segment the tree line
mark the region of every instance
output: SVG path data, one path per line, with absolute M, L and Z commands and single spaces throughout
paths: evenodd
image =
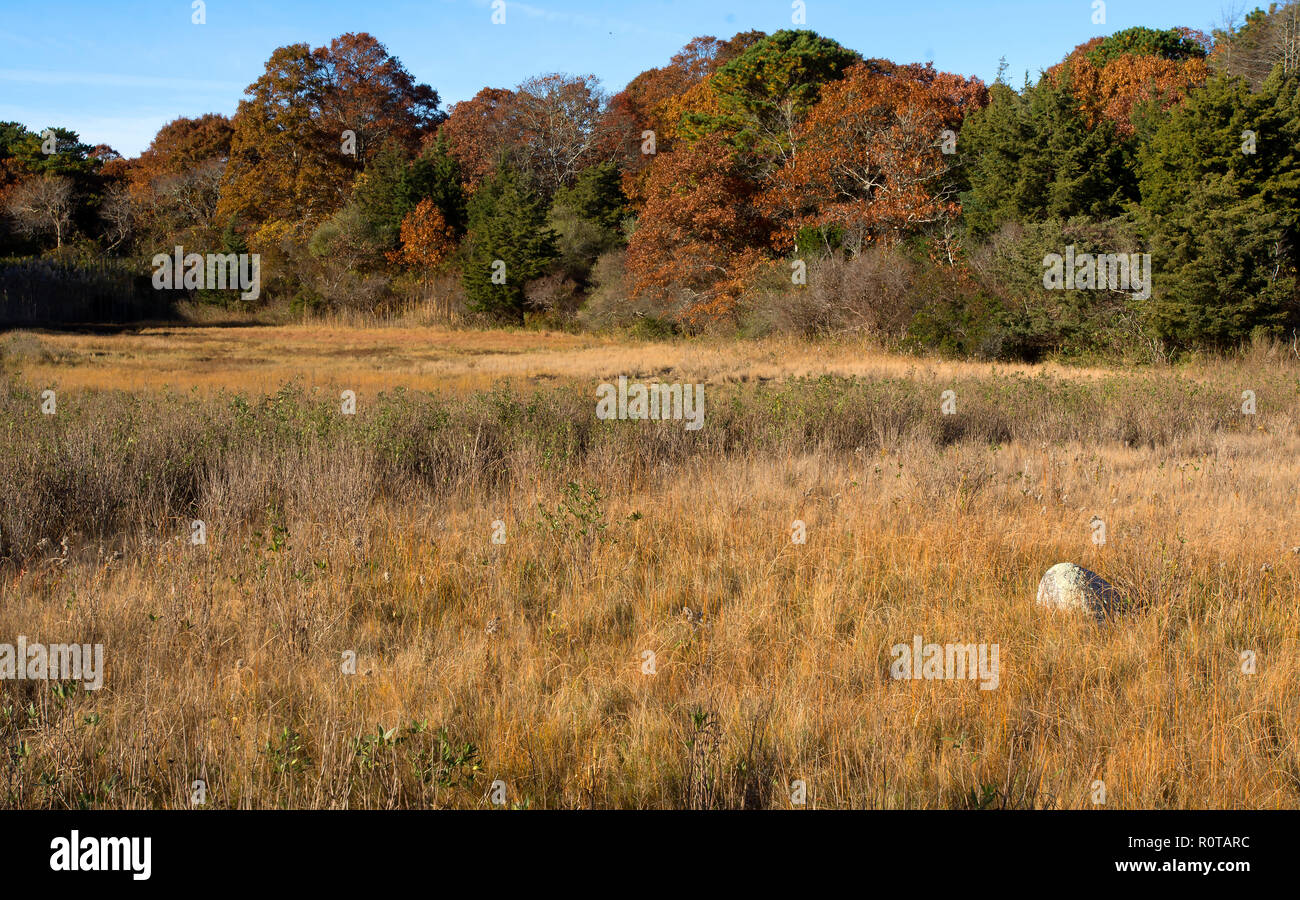
M 869 58 L 807 29 L 695 38 L 663 66 L 644 72 L 611 97 L 593 76 L 542 74 L 512 88 L 487 88 L 448 109 L 370 34 L 346 34 L 317 49 L 300 43 L 276 50 L 232 117 L 212 114 L 167 123 L 140 156 L 128 160 L 61 127 L 35 132 L 0 122 L 0 289 L 7 270 L 31 262 L 118 259 L 145 272 L 153 254 L 185 251 L 260 254 L 263 302 L 307 312 L 348 307 L 379 310 L 421 300 L 488 321 L 567 328 L 627 328 L 650 334 L 725 330 L 739 334 L 864 332 L 893 345 L 1009 360 L 1087 354 L 1158 357 L 1200 348 L 1227 348 L 1256 337 L 1292 338 L 1300 326 L 1300 235 L 1300 2 L 1291 0 L 1212 33 L 1135 27 L 1077 46 L 1052 68 L 1013 88 L 1004 66 L 992 84 L 918 65 Z M 1137 292 L 1106 283 L 1062 291 L 1044 279 L 1045 259 L 1150 255 L 1150 286 Z M 230 305 L 242 302 L 229 291 L 199 290 L 193 300 Z

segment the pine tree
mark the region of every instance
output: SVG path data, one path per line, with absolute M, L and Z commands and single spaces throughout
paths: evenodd
M 351 202 L 356 205 L 362 218 L 372 229 L 377 244 L 385 250 L 395 249 L 400 240 L 400 230 L 403 219 L 414 207 L 419 200 L 411 201 L 406 183 L 410 157 L 397 142 L 386 142 L 355 186 Z
M 809 30 L 782 30 L 757 42 L 719 68 L 709 81 L 715 108 L 688 112 L 683 117 L 683 131 L 692 141 L 719 131 L 738 147 L 752 151 L 760 168 L 777 166 L 795 154 L 793 130 L 819 98 L 822 85 L 840 79 L 848 68 L 861 61 L 861 55 Z
M 557 257 L 556 235 L 547 225 L 547 208 L 541 193 L 511 166 L 500 166 L 495 174 L 480 185 L 469 204 L 469 245 L 463 280 L 470 308 L 522 324 L 524 317 L 525 285 L 542 274 Z
M 1215 76 L 1172 113 L 1140 153 L 1142 223 L 1150 237 L 1155 273 L 1153 295 L 1147 317 L 1156 334 L 1179 345 L 1206 344 L 1227 347 L 1259 329 L 1277 334 L 1300 324 L 1300 298 L 1297 294 L 1297 228 L 1300 211 L 1300 102 L 1297 98 L 1300 78 L 1284 75 L 1279 67 L 1256 94 L 1242 77 Z
M 961 196 L 967 227 L 977 236 L 986 236 L 1008 221 L 1026 222 L 1079 217 L 1108 218 L 1122 214 L 1125 204 L 1137 197 L 1133 141 L 1118 134 L 1113 123 L 1104 119 L 1089 128 L 1068 82 L 1054 83 L 1045 80 L 1019 94 L 996 82 L 990 90 L 991 104 L 967 117 L 961 132 L 964 159 L 968 160 L 970 190 Z
M 429 145 L 419 157 L 413 161 L 405 173 L 402 182 L 402 190 L 412 209 L 423 200 L 430 199 L 437 208 L 446 224 L 458 235 L 463 233 L 467 225 L 467 209 L 460 168 L 454 157 L 450 153 L 446 138 L 440 133 L 437 139 Z

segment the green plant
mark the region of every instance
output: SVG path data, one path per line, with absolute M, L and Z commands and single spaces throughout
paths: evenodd
M 563 499 L 551 512 L 539 503 L 538 508 L 542 525 L 554 536 L 563 541 L 582 539 L 593 539 L 603 537 L 607 527 L 603 510 L 600 505 L 605 498 L 597 487 L 586 487 L 576 481 L 570 481 L 566 486 Z
M 305 771 L 312 763 L 303 748 L 300 733 L 287 726 L 282 728 L 276 740 L 268 739 L 265 744 L 264 751 L 268 757 L 275 772 L 279 774 L 295 774 Z

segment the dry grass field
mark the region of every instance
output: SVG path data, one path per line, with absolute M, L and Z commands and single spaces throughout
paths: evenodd
M 792 782 L 806 785 L 806 808 L 1271 808 L 1300 806 L 1300 364 L 1274 348 L 1175 369 L 1113 370 L 981 365 L 889 356 L 852 343 L 638 343 L 553 333 L 290 327 L 153 329 L 117 334 L 0 334 L 0 641 L 103 643 L 107 673 L 98 692 L 68 682 L 0 681 L 0 806 L 24 808 L 190 807 L 201 779 L 206 807 L 533 807 L 791 808 Z M 706 385 L 705 423 L 601 421 L 594 416 L 595 386 L 619 376 Z M 1125 591 L 1131 606 L 1105 623 L 1036 608 L 1038 578 L 1061 560 L 1093 568 Z M 998 645 L 999 681 L 892 679 L 891 646 L 923 641 Z M 357 392 L 356 415 L 341 414 L 339 391 Z M 953 390 L 957 414 L 941 415 L 940 395 Z M 1242 415 L 1242 392 L 1254 391 L 1258 413 Z M 41 414 L 45 389 L 56 391 L 57 412 Z M 207 543 L 192 543 L 192 521 L 202 520 Z M 1105 522 L 1106 543 L 1094 543 L 1094 516 Z
M 434 328 L 290 326 L 148 328 L 122 334 L 14 333 L 7 337 L 8 357 L 31 384 L 64 389 L 193 390 L 208 394 L 221 390 L 267 392 L 293 379 L 308 388 L 352 389 L 360 395 L 398 388 L 452 394 L 488 389 L 502 381 L 591 380 L 619 374 L 650 376 L 673 372 L 711 382 L 774 379 L 817 375 L 897 377 L 924 371 L 940 378 L 988 373 L 988 366 L 946 361 L 926 361 L 867 351 L 855 344 L 819 345 L 783 340 L 709 343 L 631 343 L 589 335 L 516 331 L 465 331 Z M 999 372 L 1024 374 L 1038 372 L 1073 378 L 1102 376 L 1097 370 L 1043 366 L 1002 365 Z

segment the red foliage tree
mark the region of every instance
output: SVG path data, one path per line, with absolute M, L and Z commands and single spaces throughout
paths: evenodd
M 747 278 L 767 256 L 763 249 L 770 240 L 770 224 L 756 205 L 757 187 L 746 175 L 734 149 L 719 136 L 710 136 L 663 155 L 650 170 L 646 203 L 628 246 L 626 268 L 631 277 L 633 297 L 650 299 L 690 323 L 731 314 Z
M 982 82 L 915 65 L 894 67 L 888 73 L 875 66 L 860 64 L 849 69 L 843 79 L 824 86 L 821 97 L 796 132 L 795 154 L 774 178 L 762 201 L 769 214 L 784 221 L 775 241 L 782 250 L 793 247 L 796 235 L 804 226 L 841 228 L 847 248 L 856 253 L 868 241 L 892 241 L 925 225 L 956 217 L 960 211 L 949 176 L 956 166 L 955 144 L 955 135 L 966 112 L 987 102 L 987 92 Z
M 720 67 L 766 35 L 761 32 L 752 31 L 738 34 L 727 42 L 708 35 L 694 38 L 664 66 L 642 72 L 609 101 L 601 133 L 607 157 L 617 159 L 624 174 L 623 188 L 628 197 L 638 204 L 644 201 L 646 172 L 658 153 L 671 152 L 682 112 L 688 105 L 682 99 Z M 645 131 L 654 131 L 655 154 L 644 152 Z
M 499 160 L 502 149 L 513 139 L 513 126 L 510 120 L 514 97 L 514 91 L 494 88 L 484 88 L 471 99 L 454 104 L 439 133 L 446 140 L 449 153 L 459 164 L 466 187 L 471 191 L 493 172 Z M 426 145 L 431 144 L 434 138 L 426 138 Z
M 136 159 L 129 163 L 129 185 L 132 195 L 138 199 L 143 199 L 152 194 L 155 183 L 162 178 L 181 175 L 209 161 L 216 161 L 223 165 L 229 157 L 233 130 L 230 120 L 226 116 L 218 114 L 208 114 L 197 118 L 178 118 L 164 125 L 155 136 L 149 147 Z
M 608 141 L 602 141 L 604 99 L 594 76 L 571 76 L 551 74 L 527 79 L 515 91 L 490 88 L 482 90 L 473 99 L 454 105 L 440 133 L 446 138 L 450 154 L 459 162 L 467 189 L 471 192 L 506 158 L 529 175 L 547 198 L 560 188 L 570 186 L 582 168 L 610 157 Z

